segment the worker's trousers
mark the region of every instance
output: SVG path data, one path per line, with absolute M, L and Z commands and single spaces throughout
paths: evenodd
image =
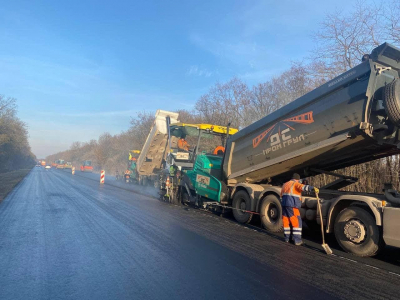
M 289 241 L 290 239 L 291 234 L 295 243 L 300 243 L 302 240 L 301 236 L 302 234 L 302 220 L 300 216 L 300 212 L 298 208 L 284 206 L 283 208 L 282 206 L 282 215 L 285 241 Z

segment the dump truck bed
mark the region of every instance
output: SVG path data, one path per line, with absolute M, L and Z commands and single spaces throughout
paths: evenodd
M 153 175 L 156 170 L 161 170 L 163 161 L 165 159 L 168 142 L 168 135 L 166 122 L 166 118 L 169 116 L 171 119 L 171 123 L 177 123 L 179 114 L 177 113 L 166 111 L 161 110 L 157 110 L 155 117 L 155 120 L 148 136 L 138 159 L 137 166 L 138 173 L 142 176 L 144 175 L 146 176 Z
M 262 182 L 287 178 L 289 173 L 298 172 L 304 175 L 307 169 L 316 168 L 329 171 L 399 153 L 399 131 L 398 126 L 385 117 L 385 86 L 399 77 L 400 61 L 400 50 L 388 44 L 383 44 L 372 52 L 370 59 L 359 65 L 240 131 L 231 138 L 228 144 L 224 166 L 224 172 L 230 186 L 240 182 Z

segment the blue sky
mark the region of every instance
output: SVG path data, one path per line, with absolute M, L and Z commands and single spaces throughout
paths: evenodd
M 312 48 L 312 33 L 326 12 L 354 5 L 356 1 L 288 1 L 182 1 L 74 1 L 8 1 L 2 0 L 0 7 L 0 94 L 17 98 L 20 118 L 28 124 L 32 150 L 39 158 L 68 148 L 73 141 L 86 141 L 97 138 L 103 132 L 118 133 L 128 128 L 130 119 L 139 111 L 172 110 L 182 108 L 191 109 L 198 98 L 217 81 L 223 82 L 237 75 L 250 85 L 264 81 L 288 68 L 291 61 L 304 59 Z

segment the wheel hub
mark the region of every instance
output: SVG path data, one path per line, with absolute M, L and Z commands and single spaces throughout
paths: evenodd
M 350 220 L 345 224 L 344 229 L 344 233 L 348 240 L 349 240 L 355 243 L 360 243 L 364 241 L 366 234 L 366 232 L 364 224 L 359 220 Z
M 275 219 L 277 217 L 278 213 L 276 208 L 275 207 L 271 207 L 269 211 L 269 214 L 271 219 Z
M 240 204 L 240 208 L 241 210 L 245 210 L 246 208 L 246 204 L 243 200 Z

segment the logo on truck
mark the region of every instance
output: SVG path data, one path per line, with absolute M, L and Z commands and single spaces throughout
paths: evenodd
M 295 129 L 288 124 L 295 123 L 306 124 L 310 124 L 314 122 L 313 115 L 313 111 L 311 111 L 306 113 L 282 120 L 276 123 L 270 127 L 262 133 L 253 139 L 253 148 L 256 148 L 261 142 L 264 138 L 271 142 L 271 147 L 275 147 L 282 148 L 282 142 L 284 147 L 292 143 L 296 143 L 301 140 L 304 139 L 304 135 L 292 138 L 290 131 L 295 131 Z M 274 151 L 274 149 L 271 150 Z
M 205 176 L 197 174 L 196 178 L 196 182 L 200 183 L 198 184 L 206 185 L 206 186 L 210 185 L 210 177 Z

